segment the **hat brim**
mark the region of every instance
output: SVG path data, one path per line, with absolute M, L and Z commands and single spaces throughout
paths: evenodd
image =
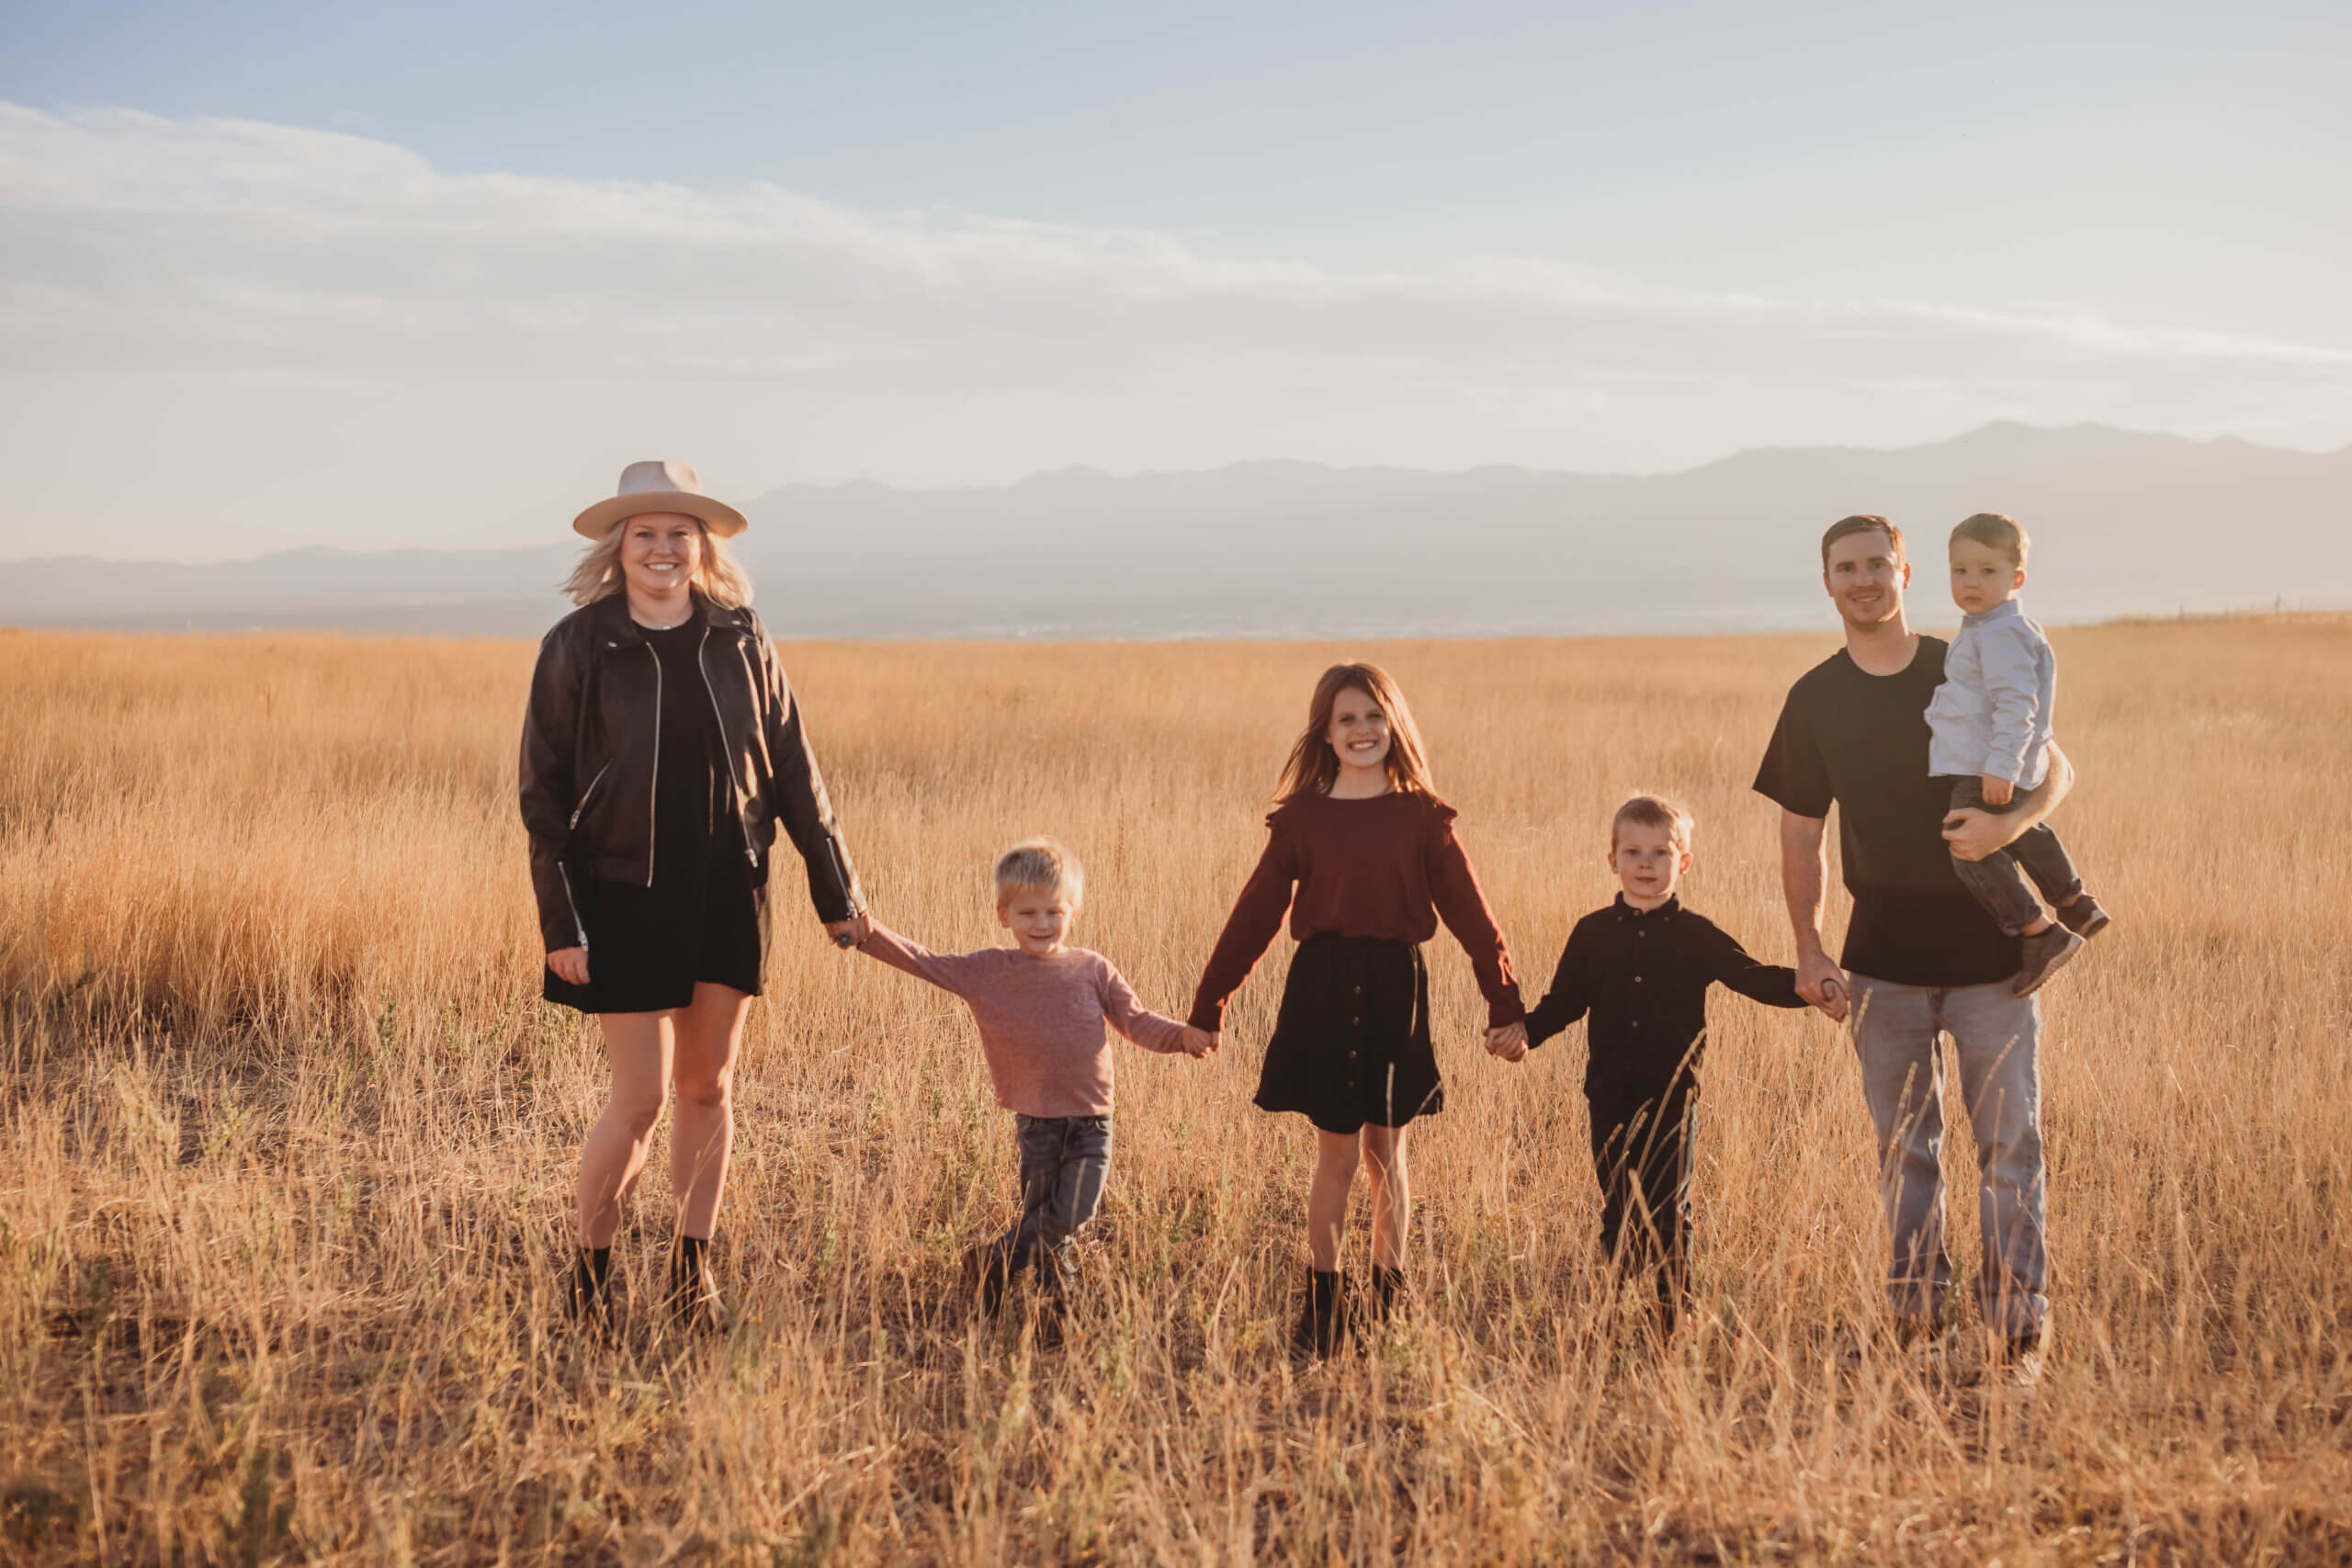
M 740 511 L 712 498 L 694 492 L 677 491 L 642 491 L 612 497 L 583 511 L 573 520 L 574 532 L 591 539 L 602 540 L 628 518 L 647 513 L 681 513 L 699 518 L 715 536 L 730 539 L 745 532 L 749 522 Z

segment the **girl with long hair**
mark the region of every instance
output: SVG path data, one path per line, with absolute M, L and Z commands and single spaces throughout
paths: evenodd
M 1524 1012 L 1507 945 L 1452 825 L 1457 813 L 1435 795 L 1420 737 L 1396 683 L 1377 666 L 1352 662 L 1325 671 L 1279 783 L 1265 851 L 1238 900 L 1203 975 L 1190 1017 L 1187 1048 L 1216 1049 L 1227 1004 L 1280 930 L 1286 911 L 1297 942 L 1254 1102 L 1264 1111 L 1304 1113 L 1317 1130 L 1317 1160 L 1308 1202 L 1309 1277 L 1293 1343 L 1301 1355 L 1328 1356 L 1338 1347 L 1351 1314 L 1340 1274 L 1342 1233 L 1353 1179 L 1362 1165 L 1371 1186 L 1374 1306 L 1383 1316 L 1402 1307 L 1411 1198 L 1405 1155 L 1406 1126 L 1417 1116 L 1442 1109 L 1442 1090 L 1430 1032 L 1428 978 L 1420 950 L 1442 920 L 1466 950 L 1488 1009 L 1487 1050 L 1511 1062 L 1525 1056 Z

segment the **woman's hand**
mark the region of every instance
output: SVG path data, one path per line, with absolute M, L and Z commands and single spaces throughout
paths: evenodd
M 845 949 L 860 947 L 872 932 L 870 916 L 862 913 L 849 919 L 827 923 L 824 929 L 836 946 Z
M 576 945 L 551 951 L 546 956 L 547 966 L 561 980 L 574 986 L 586 986 L 590 978 L 586 947 Z
M 1204 1057 L 1219 1049 L 1222 1032 L 1211 1032 L 1187 1024 L 1183 1027 L 1182 1048 L 1188 1055 L 1197 1059 Z
M 1517 1063 L 1525 1057 L 1529 1050 L 1525 1023 L 1521 1021 L 1490 1028 L 1487 1035 L 1487 1050 L 1506 1062 Z

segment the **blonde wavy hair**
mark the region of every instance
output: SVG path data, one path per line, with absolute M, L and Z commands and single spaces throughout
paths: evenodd
M 562 592 L 577 605 L 582 607 L 624 592 L 627 585 L 619 557 L 624 537 L 633 519 L 625 519 L 584 550 L 562 585 Z M 709 601 L 729 610 L 749 606 L 754 594 L 751 578 L 699 518 L 695 520 L 701 539 L 700 562 L 693 585 Z

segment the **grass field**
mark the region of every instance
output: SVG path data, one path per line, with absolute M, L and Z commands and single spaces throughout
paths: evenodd
M 639 1322 L 616 1350 L 576 1341 L 557 1310 L 574 1151 L 599 1108 L 603 1066 L 592 1027 L 544 1004 L 511 775 L 529 646 L 278 636 L 200 639 L 0 634 L 0 1557 L 11 1562 L 2345 1562 L 2352 1545 L 2352 621 L 2312 619 L 2110 626 L 2064 633 L 2061 732 L 2085 779 L 2059 822 L 2119 922 L 2054 988 L 2043 1065 L 2057 1350 L 2037 1399 L 1913 1369 L 1877 1337 L 1883 1247 L 1868 1126 L 1850 1053 L 1827 1021 L 1717 998 L 1699 1180 L 1702 1319 L 1659 1359 L 1617 1333 L 1595 1279 L 1579 1030 L 1514 1067 L 1485 1056 L 1466 961 L 1431 947 L 1448 1110 L 1416 1130 L 1418 1320 L 1358 1354 L 1301 1372 L 1282 1348 L 1299 1271 L 1310 1139 L 1248 1105 L 1286 942 L 1242 993 L 1217 1059 L 1122 1055 L 1119 1151 L 1081 1310 L 1060 1346 L 1041 1346 L 1020 1314 L 979 1324 L 949 1300 L 956 1254 L 1011 1207 L 1011 1140 L 957 1005 L 874 963 L 831 951 L 787 883 L 768 997 L 752 1013 L 719 1268 L 741 1320 L 727 1341 L 683 1348 Z M 1574 919 L 1607 899 L 1606 810 L 1636 786 L 1682 794 L 1701 818 L 1690 902 L 1782 961 L 1772 809 L 1746 788 L 1786 682 L 1832 646 L 1815 637 L 1307 646 L 789 646 L 785 649 L 878 914 L 934 946 L 991 942 L 988 857 L 1017 836 L 1055 833 L 1090 867 L 1080 941 L 1113 955 L 1154 1006 L 1178 1012 L 1261 836 L 1263 800 L 1317 672 L 1338 653 L 1369 653 L 1402 680 L 1528 982 L 1539 989 Z M 669 1235 L 659 1149 L 619 1248 L 641 1297 Z M 1973 1156 L 1962 1135 L 1950 1152 L 1958 1266 L 1973 1269 Z

